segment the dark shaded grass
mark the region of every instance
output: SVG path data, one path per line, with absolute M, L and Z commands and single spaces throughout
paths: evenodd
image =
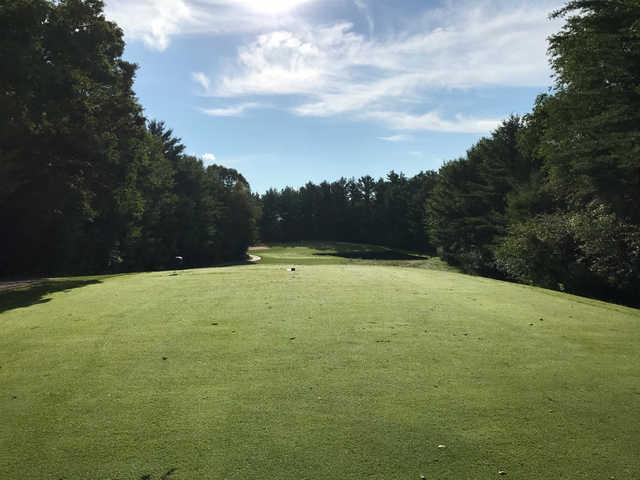
M 50 298 L 45 298 L 50 294 L 58 292 L 63 292 L 89 285 L 94 285 L 102 282 L 95 279 L 79 279 L 77 280 L 69 279 L 67 280 L 41 280 L 29 285 L 3 291 L 0 291 L 0 313 L 17 308 L 24 308 L 32 305 L 50 302 Z
M 414 255 L 399 251 L 393 250 L 372 251 L 364 250 L 354 250 L 344 249 L 329 253 L 321 252 L 316 253 L 313 255 L 322 256 L 327 256 L 344 258 L 349 259 L 374 260 L 425 260 L 429 257 Z

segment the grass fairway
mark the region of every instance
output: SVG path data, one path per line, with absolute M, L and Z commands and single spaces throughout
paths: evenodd
M 542 290 L 427 268 L 433 260 L 353 259 L 345 248 L 315 250 L 309 246 L 256 251 L 265 264 L 169 272 L 160 272 L 76 280 L 47 288 L 0 293 L 0 478 L 69 480 L 180 479 L 328 479 L 445 479 L 640 479 L 640 311 Z M 426 268 L 400 267 L 401 261 L 422 265 Z

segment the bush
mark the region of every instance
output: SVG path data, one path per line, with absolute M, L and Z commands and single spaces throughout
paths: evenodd
M 560 213 L 540 215 L 528 221 L 514 225 L 509 230 L 508 234 L 496 251 L 496 267 L 508 277 L 524 283 L 627 302 L 637 303 L 640 296 L 640 227 L 621 221 L 605 204 L 594 202 L 581 213 Z

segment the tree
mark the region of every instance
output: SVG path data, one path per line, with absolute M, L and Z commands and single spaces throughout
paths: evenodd
M 105 268 L 110 258 L 133 233 L 131 226 L 141 215 L 142 201 L 134 186 L 139 164 L 144 161 L 145 149 L 144 120 L 131 88 L 136 66 L 122 60 L 123 43 L 121 30 L 102 16 L 102 2 L 95 0 L 65 0 L 56 3 L 43 0 L 17 0 L 3 3 L 0 12 L 0 27 L 3 33 L 0 52 L 3 74 L 0 80 L 0 178 L 0 221 L 11 226 L 11 234 L 2 238 L 0 265 L 6 273 L 62 272 Z
M 495 266 L 494 249 L 504 236 L 508 222 L 507 213 L 510 195 L 529 179 L 521 172 L 526 162 L 520 151 L 519 140 L 523 127 L 519 118 L 511 117 L 492 133 L 491 137 L 482 139 L 468 151 L 466 157 L 444 165 L 440 170 L 438 178 L 427 202 L 427 232 L 433 244 L 437 247 L 443 258 L 462 267 L 469 272 L 494 275 L 498 273 Z
M 532 114 L 527 117 L 527 135 L 522 138 L 521 149 L 541 161 L 539 171 L 531 174 L 529 184 L 511 196 L 509 210 L 512 222 L 509 233 L 498 253 L 499 268 L 512 278 L 551 287 L 561 285 L 569 291 L 630 302 L 640 293 L 640 267 L 638 263 L 638 231 L 640 223 L 640 75 L 640 4 L 634 0 L 575 0 L 553 14 L 557 18 L 565 18 L 564 28 L 550 39 L 550 51 L 556 82 L 554 94 L 540 97 Z M 527 220 L 527 214 L 536 216 Z
M 152 269 L 168 266 L 176 254 L 187 252 L 190 265 L 202 265 L 217 261 L 241 258 L 254 234 L 255 203 L 245 179 L 236 172 L 219 166 L 205 170 L 200 160 L 184 155 L 185 147 L 161 121 L 147 124 L 132 88 L 136 66 L 121 59 L 124 47 L 122 30 L 104 18 L 102 0 L 17 0 L 0 4 L 0 62 L 3 74 L 0 78 L 0 220 L 7 233 L 0 238 L 0 274 L 50 274 Z
M 565 18 L 565 25 L 561 31 L 550 39 L 551 60 L 556 79 L 556 94 L 548 100 L 548 126 L 542 139 L 541 147 L 549 174 L 550 185 L 556 197 L 566 202 L 568 209 L 580 209 L 594 200 L 608 204 L 617 215 L 636 224 L 640 223 L 640 87 L 640 4 L 635 0 L 574 0 L 553 15 L 558 18 Z

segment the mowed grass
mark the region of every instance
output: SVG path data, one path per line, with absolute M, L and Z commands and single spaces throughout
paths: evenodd
M 291 256 L 283 263 L 126 275 L 108 278 L 83 279 L 29 295 L 27 291 L 0 294 L 0 478 L 5 479 L 396 479 L 552 479 L 639 479 L 640 467 L 640 311 L 552 292 L 443 271 L 353 262 L 333 265 L 291 262 Z M 253 253 L 269 258 L 268 249 Z
M 261 264 L 319 265 L 347 265 L 351 264 L 413 267 L 447 271 L 456 271 L 456 269 L 448 265 L 437 257 L 432 257 L 425 254 L 373 245 L 369 245 L 338 242 L 299 242 L 294 244 L 276 244 L 268 246 L 268 248 L 258 247 L 251 249 L 250 253 L 261 257 Z

